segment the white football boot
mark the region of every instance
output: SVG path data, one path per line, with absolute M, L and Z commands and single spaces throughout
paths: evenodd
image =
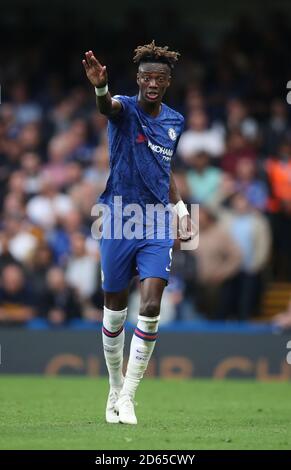
M 119 423 L 119 419 L 118 412 L 116 408 L 116 403 L 119 397 L 121 389 L 121 387 L 119 388 L 115 387 L 111 387 L 109 391 L 109 393 L 106 406 L 106 422 L 111 424 L 115 424 Z
M 127 424 L 136 425 L 137 423 L 137 419 L 135 414 L 134 405 L 134 401 L 129 395 L 123 394 L 118 399 L 116 403 L 116 409 L 119 414 L 119 422 L 123 424 Z

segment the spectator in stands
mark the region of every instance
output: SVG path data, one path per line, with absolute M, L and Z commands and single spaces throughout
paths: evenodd
M 240 249 L 242 255 L 239 272 L 228 283 L 227 287 L 224 292 L 224 299 L 227 305 L 232 305 L 231 311 L 236 319 L 240 320 L 245 320 L 249 319 L 251 315 L 260 313 L 258 312 L 262 288 L 262 275 L 270 256 L 271 240 L 270 228 L 266 217 L 253 209 L 250 205 L 246 197 L 243 193 L 237 193 L 231 197 L 231 209 L 223 212 L 222 217 L 222 222 L 231 235 L 237 245 Z M 225 309 L 221 307 L 220 317 L 224 319 Z
M 51 249 L 48 244 L 44 241 L 39 241 L 32 254 L 32 255 L 27 264 L 28 276 L 29 282 L 33 287 L 34 295 L 37 299 L 41 299 L 43 293 L 46 289 L 47 281 L 47 273 L 49 269 L 53 266 L 53 253 Z
M 64 189 L 68 190 L 71 187 L 76 184 L 79 184 L 82 180 L 84 176 L 83 173 L 83 169 L 82 164 L 78 161 L 68 161 L 66 165 L 66 178 L 65 182 Z
M 9 251 L 16 260 L 22 263 L 26 263 L 34 251 L 37 245 L 38 239 L 35 233 L 33 233 L 32 227 L 27 220 L 21 214 L 15 213 L 16 214 L 11 213 L 10 215 L 6 215 L 4 221 L 3 226 L 4 232 L 8 240 L 9 247 Z M 0 242 L 0 251 L 1 249 L 1 240 Z
M 57 222 L 59 217 L 63 216 L 73 209 L 73 204 L 71 199 L 69 196 L 58 191 L 57 186 L 53 180 L 49 178 L 43 178 L 41 185 L 41 194 L 35 196 L 27 203 L 27 214 L 32 222 L 46 230 L 47 230 L 54 226 Z
M 45 183 L 49 182 L 53 182 L 54 187 L 56 191 L 60 191 L 65 185 L 67 177 L 67 167 L 66 162 L 72 150 L 73 145 L 70 138 L 67 133 L 63 133 L 52 137 L 48 144 L 48 161 L 43 168 L 42 173 L 43 180 Z
M 224 171 L 229 173 L 234 176 L 238 161 L 243 158 L 251 159 L 256 161 L 257 155 L 254 149 L 243 135 L 239 130 L 235 130 L 230 132 L 227 138 L 226 143 L 226 151 L 222 157 L 221 166 Z
M 41 305 L 41 312 L 44 318 L 46 318 L 50 324 L 57 326 L 64 325 L 74 318 L 79 318 L 81 315 L 81 306 L 76 293 L 75 290 L 66 283 L 64 273 L 62 269 L 57 267 L 51 267 L 47 274 L 47 288 L 43 295 Z
M 263 137 L 262 141 L 263 147 L 263 153 L 268 156 L 278 154 L 279 148 L 282 142 L 287 141 L 287 139 L 291 137 L 289 128 L 288 105 L 281 98 L 277 98 L 272 101 L 271 106 L 271 111 L 270 116 L 267 123 L 263 129 Z
M 257 178 L 256 173 L 256 168 L 255 163 L 253 160 L 246 158 L 241 158 L 237 163 L 235 174 L 235 190 L 244 194 L 248 201 L 251 206 L 261 211 L 265 211 L 267 207 L 268 195 L 268 191 L 267 186 L 264 181 Z
M 265 164 L 267 176 L 270 188 L 270 198 L 268 203 L 274 243 L 273 270 L 275 276 L 279 279 L 291 281 L 291 246 L 290 242 L 291 236 L 291 181 L 290 177 L 291 173 L 291 145 L 288 141 L 280 144 L 278 156 L 267 159 Z
M 6 215 L 9 219 L 9 216 L 17 216 L 24 219 L 25 217 L 26 211 L 25 200 L 20 196 L 16 193 L 10 192 L 5 195 L 3 202 L 2 209 L 3 220 L 4 219 L 5 221 Z
M 104 191 L 109 174 L 109 168 L 108 149 L 107 145 L 103 144 L 95 148 L 93 155 L 93 163 L 84 173 L 84 180 L 96 184 L 96 193 L 100 194 Z
M 53 127 L 53 134 L 56 135 L 69 129 L 73 117 L 77 111 L 79 105 L 78 101 L 73 99 L 73 96 L 69 93 L 66 97 L 58 102 L 55 106 L 50 109 L 49 115 L 49 119 Z
M 18 78 L 12 85 L 10 91 L 17 125 L 23 126 L 40 121 L 42 116 L 42 112 L 41 108 L 38 103 L 32 101 L 29 94 L 28 84 L 24 81 Z
M 91 220 L 91 212 L 92 208 L 96 203 L 96 199 L 98 195 L 98 188 L 93 182 L 84 180 L 83 181 L 73 186 L 70 191 L 69 194 L 72 204 L 80 210 L 83 217 L 87 220 Z
M 20 200 L 24 200 L 25 192 L 25 174 L 21 170 L 17 170 L 12 173 L 9 179 L 8 184 L 8 191 L 11 193 Z
M 199 213 L 199 247 L 192 253 L 196 260 L 197 272 L 197 286 L 196 293 L 198 310 L 213 317 L 217 311 L 222 309 L 225 316 L 231 313 L 230 306 L 221 300 L 224 298 L 223 290 L 226 283 L 235 277 L 239 271 L 241 260 L 241 254 L 239 248 L 230 234 L 220 223 L 215 212 L 211 209 L 205 206 L 200 206 Z
M 36 153 L 30 152 L 26 152 L 28 153 L 24 153 L 21 159 L 21 164 L 22 170 L 24 174 L 24 188 L 25 194 L 29 197 L 33 196 L 40 192 L 41 188 L 41 165 L 40 156 Z
M 212 157 L 218 157 L 222 155 L 224 151 L 224 138 L 220 130 L 208 126 L 208 120 L 206 112 L 202 109 L 196 109 L 190 113 L 188 120 L 189 129 L 182 134 L 178 145 L 177 152 L 185 162 L 195 154 L 199 152 L 206 152 Z
M 68 259 L 66 270 L 66 280 L 70 286 L 72 286 L 78 293 L 83 302 L 88 301 L 95 291 L 97 286 L 98 263 L 96 259 L 88 254 L 86 247 L 86 238 L 82 233 L 76 232 L 71 235 L 71 253 Z
M 205 152 L 199 152 L 188 158 L 188 164 L 190 168 L 187 172 L 187 180 L 191 195 L 192 201 L 203 204 L 210 204 L 217 198 L 219 189 L 222 182 L 222 173 L 220 169 L 210 165 L 210 160 L 209 155 Z
M 89 125 L 93 135 L 93 140 L 94 144 L 103 146 L 108 144 L 107 143 L 107 120 L 106 116 L 102 115 L 101 113 L 97 112 L 96 108 L 94 108 L 90 115 L 89 120 Z
M 289 209 L 291 198 L 291 184 L 290 180 L 291 166 L 291 144 L 288 142 L 283 142 L 279 148 L 278 156 L 270 157 L 266 162 L 265 167 L 271 191 L 271 199 L 269 205 L 270 211 L 275 212 L 281 211 L 289 214 L 290 209 Z
M 202 109 L 206 109 L 206 101 L 200 88 L 194 85 L 190 86 L 189 86 L 186 92 L 185 101 L 186 109 L 187 113 L 191 113 L 193 111 Z
M 37 311 L 31 286 L 26 283 L 23 271 L 19 265 L 9 264 L 2 271 L 0 293 L 0 322 L 3 324 L 23 323 L 31 319 L 36 315 Z
M 89 229 L 84 223 L 81 213 L 78 209 L 72 209 L 62 217 L 59 220 L 59 224 L 47 233 L 47 240 L 49 245 L 53 251 L 55 263 L 62 265 L 65 265 L 69 256 L 71 249 L 71 235 L 76 232 L 81 232 L 89 235 Z
M 41 134 L 40 127 L 38 123 L 30 123 L 21 128 L 18 137 L 18 142 L 20 146 L 21 153 L 28 152 L 39 152 L 41 145 Z
M 1 274 L 3 269 L 8 265 L 14 264 L 17 265 L 18 263 L 15 257 L 11 254 L 9 246 L 9 239 L 6 233 L 3 231 L 4 232 L 0 232 L 0 276 Z
M 227 133 L 231 132 L 236 131 L 240 132 L 242 136 L 250 142 L 255 142 L 258 137 L 259 128 L 257 123 L 255 119 L 249 116 L 246 104 L 241 100 L 237 98 L 231 98 L 226 104 L 226 129 Z
M 88 128 L 87 123 L 85 119 L 78 118 L 73 121 L 68 132 L 66 134 L 66 139 L 70 139 L 68 140 L 71 141 L 71 151 L 68 157 L 70 161 L 78 162 L 85 166 L 91 164 L 92 160 L 92 155 L 93 147 L 90 143 L 88 139 Z

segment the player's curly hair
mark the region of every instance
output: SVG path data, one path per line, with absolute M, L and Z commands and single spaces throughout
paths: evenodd
M 154 40 L 150 43 L 142 46 L 138 46 L 134 51 L 133 62 L 139 64 L 143 62 L 158 62 L 165 63 L 172 69 L 173 69 L 181 53 L 177 52 L 168 50 L 168 46 L 161 47 L 156 45 Z

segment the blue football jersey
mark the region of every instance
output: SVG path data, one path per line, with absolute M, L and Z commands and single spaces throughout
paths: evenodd
M 175 152 L 179 138 L 183 130 L 184 122 L 183 116 L 166 105 L 162 103 L 160 114 L 156 117 L 152 117 L 143 111 L 138 104 L 137 96 L 132 97 L 117 95 L 113 97 L 122 104 L 122 111 L 115 117 L 110 119 L 108 123 L 108 132 L 110 163 L 110 174 L 105 190 L 98 200 L 102 203 L 112 205 L 114 196 L 122 196 L 123 205 L 135 203 L 141 206 L 144 211 L 147 204 L 156 204 L 160 203 L 166 206 L 169 202 L 169 191 L 171 160 Z

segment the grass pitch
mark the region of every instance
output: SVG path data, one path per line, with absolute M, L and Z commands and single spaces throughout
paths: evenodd
M 109 425 L 104 422 L 104 410 L 108 389 L 107 380 L 102 378 L 72 377 L 54 378 L 25 376 L 21 377 L 0 376 L 0 449 L 63 449 L 126 450 L 131 449 L 148 450 L 250 449 L 291 449 L 291 435 L 290 418 L 291 414 L 290 383 L 266 383 L 251 381 L 235 381 L 193 380 L 177 381 L 154 379 L 144 379 L 138 391 L 136 399 L 138 403 L 136 410 L 138 421 L 138 426 L 119 425 Z

